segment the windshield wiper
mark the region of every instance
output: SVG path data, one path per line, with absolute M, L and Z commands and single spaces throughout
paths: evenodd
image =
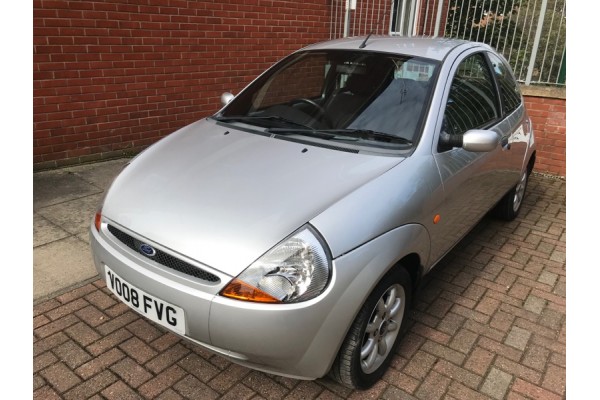
M 365 139 L 378 140 L 388 142 L 399 142 L 407 144 L 412 144 L 412 141 L 402 137 L 387 133 L 383 132 L 379 132 L 367 129 L 349 129 L 329 129 L 319 130 L 319 132 L 336 135 L 337 136 L 347 136 L 360 139 Z
M 412 141 L 401 137 L 386 133 L 363 129 L 317 129 L 309 128 L 301 129 L 279 128 L 268 128 L 267 131 L 271 133 L 287 135 L 285 134 L 297 134 L 321 138 L 328 140 L 345 140 L 352 139 L 356 140 L 363 139 L 368 139 L 389 142 L 400 142 L 406 144 L 412 144 Z
M 335 139 L 338 135 L 331 133 L 326 133 L 321 130 L 316 130 L 312 128 L 268 128 L 267 132 L 279 135 L 292 135 L 296 134 L 308 136 L 315 137 L 328 140 Z
M 216 121 L 227 122 L 233 121 L 240 122 L 267 121 L 275 121 L 281 123 L 298 126 L 301 128 L 267 127 L 267 132 L 275 134 L 288 135 L 299 134 L 329 140 L 347 140 L 351 138 L 356 140 L 361 139 L 367 139 L 388 142 L 398 142 L 406 144 L 412 144 L 412 141 L 399 136 L 383 132 L 379 132 L 367 129 L 316 129 L 298 122 L 277 115 L 256 116 L 212 116 Z
M 308 126 L 303 124 L 278 115 L 252 116 L 242 115 L 240 116 L 213 116 L 214 119 L 221 122 L 232 122 L 230 121 L 239 122 L 250 122 L 257 121 L 275 121 L 280 123 L 289 124 L 301 127 L 306 129 L 313 130 Z

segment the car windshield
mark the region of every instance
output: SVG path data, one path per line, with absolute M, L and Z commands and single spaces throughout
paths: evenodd
M 256 80 L 214 117 L 221 121 L 245 123 L 265 128 L 270 134 L 306 136 L 323 140 L 335 140 L 360 145 L 402 148 L 410 147 L 418 140 L 423 118 L 435 79 L 438 62 L 421 58 L 374 52 L 333 50 L 329 51 L 309 51 L 297 53 L 285 59 Z

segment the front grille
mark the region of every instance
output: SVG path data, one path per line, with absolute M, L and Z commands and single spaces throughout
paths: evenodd
M 156 248 L 156 254 L 150 258 L 139 249 L 143 242 L 135 238 L 111 225 L 108 225 L 108 230 L 120 241 L 128 247 L 138 253 L 143 255 L 152 260 L 164 266 L 195 277 L 208 282 L 217 282 L 220 280 L 217 276 L 170 255 Z

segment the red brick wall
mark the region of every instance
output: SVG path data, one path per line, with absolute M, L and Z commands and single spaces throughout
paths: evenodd
M 324 83 L 326 58 L 325 55 L 308 59 L 304 59 L 295 64 L 294 67 L 281 74 L 275 79 L 271 83 L 261 103 L 261 108 L 277 104 L 284 104 L 292 100 L 300 98 L 312 99 L 322 94 Z M 303 76 L 303 80 L 299 80 L 294 75 L 299 71 L 303 71 L 297 74 Z
M 372 1 L 365 1 L 357 0 L 355 10 L 351 11 L 351 21 L 349 27 L 349 36 L 358 36 L 367 35 L 372 32 L 375 35 L 386 35 L 389 33 L 390 19 L 391 12 L 390 11 L 391 5 L 389 1 L 378 2 Z M 341 1 L 345 6 L 345 0 Z
M 566 177 L 566 99 L 529 96 L 525 96 L 525 103 L 532 121 L 537 145 L 537 152 L 536 163 L 534 171 L 552 174 Z
M 433 36 L 435 32 L 436 23 L 436 17 L 438 12 L 439 0 L 434 0 L 434 1 L 422 3 L 418 13 L 419 17 L 416 23 L 417 31 L 417 35 Z M 438 26 L 438 35 L 443 37 L 446 24 L 446 19 L 448 12 L 448 7 L 449 3 L 445 1 L 442 7 L 440 22 Z
M 34 170 L 113 157 L 138 151 L 162 137 L 220 108 L 219 95 L 225 91 L 236 92 L 265 69 L 290 52 L 308 44 L 329 38 L 330 6 L 323 0 L 288 1 L 248 0 L 201 1 L 163 0 L 94 1 L 34 0 L 33 41 Z

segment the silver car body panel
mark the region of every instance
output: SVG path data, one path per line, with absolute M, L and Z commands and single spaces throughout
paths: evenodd
M 444 199 L 443 189 L 433 157 L 422 157 L 413 155 L 385 174 L 369 182 L 340 200 L 312 219 L 311 223 L 321 232 L 330 247 L 332 254 L 337 255 L 343 254 L 379 236 L 400 226 L 410 224 L 418 224 L 430 229 L 434 217 L 433 213 Z M 339 234 L 340 221 L 344 221 L 344 235 Z M 423 264 L 427 265 L 429 254 L 424 254 Z
M 98 232 L 92 223 L 90 235 L 94 261 L 100 276 L 104 277 L 105 264 L 123 278 L 150 294 L 186 310 L 186 338 L 237 363 L 271 373 L 303 379 L 319 378 L 327 373 L 358 310 L 382 276 L 409 254 L 418 256 L 424 273 L 437 263 L 518 180 L 536 148 L 531 125 L 523 106 L 491 129 L 501 135 L 501 143 L 495 150 L 478 154 L 458 148 L 438 153 L 437 146 L 452 76 L 459 62 L 472 53 L 490 51 L 487 45 L 454 40 L 411 38 L 387 38 L 372 36 L 364 50 L 406 54 L 442 61 L 438 70 L 439 82 L 431 97 L 420 139 L 409 157 L 352 153 L 245 132 L 237 125 L 201 120 L 167 137 L 140 154 L 113 183 L 104 200 L 102 227 Z M 333 258 L 331 279 L 325 291 L 311 300 L 293 304 L 261 304 L 230 299 L 217 295 L 227 283 L 277 243 L 308 222 L 324 237 Z M 221 281 L 210 284 L 162 266 L 124 246 L 106 229 L 109 223 L 137 238 L 216 275 Z M 365 37 L 336 40 L 302 49 L 358 49 Z
M 137 234 L 228 274 L 235 276 L 272 247 L 330 205 L 362 185 L 380 175 L 402 161 L 402 157 L 382 157 L 338 151 L 312 146 L 305 153 L 306 145 L 223 127 L 210 120 L 201 120 L 169 136 L 150 148 L 135 160 L 136 170 L 127 167 L 114 182 L 105 200 L 103 215 Z
M 411 37 L 400 40 L 396 37 L 372 35 L 367 41 L 364 51 L 382 52 L 407 55 L 431 59 L 439 61 L 443 60 L 451 50 L 468 42 L 462 40 L 447 38 L 440 38 L 436 39 L 421 37 Z M 300 50 L 326 50 L 330 49 L 351 50 L 357 50 L 364 40 L 364 37 L 353 37 L 334 40 L 327 42 L 310 45 Z

